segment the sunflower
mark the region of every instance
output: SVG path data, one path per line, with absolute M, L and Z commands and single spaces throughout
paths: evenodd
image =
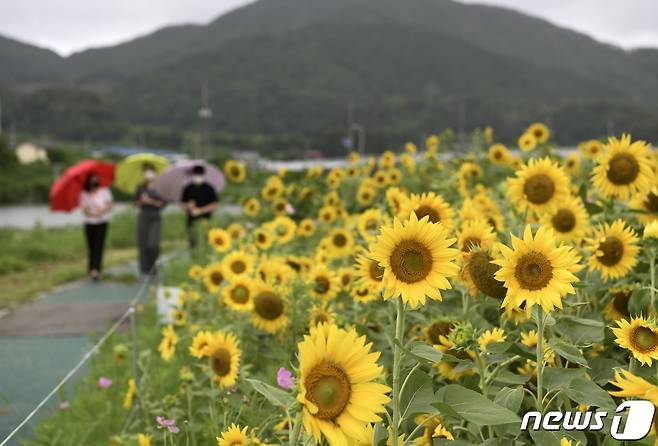
M 611 136 L 606 147 L 605 155 L 598 159 L 597 166 L 593 169 L 592 182 L 595 188 L 605 197 L 626 200 L 634 193 L 647 194 L 654 185 L 654 174 L 652 168 L 652 161 L 650 149 L 647 143 L 643 141 L 636 141 L 631 143 L 631 136 L 626 134 L 619 140 Z
M 354 272 L 353 268 L 349 267 L 345 267 L 339 269 L 337 274 L 341 289 L 345 291 L 350 291 L 351 287 L 354 280 Z
M 235 222 L 229 225 L 226 230 L 229 234 L 233 240 L 238 240 L 245 236 L 246 234 L 246 230 L 242 224 Z
M 208 345 L 207 350 L 210 363 L 210 367 L 214 374 L 213 378 L 222 389 L 232 387 L 235 383 L 237 378 L 240 362 L 241 352 L 237 338 L 231 333 L 227 333 L 219 331 L 208 335 Z
M 633 397 L 650 401 L 656 406 L 658 406 L 658 386 L 656 386 L 626 370 L 615 371 L 614 380 L 609 382 L 620 390 L 614 391 L 608 391 L 613 396 L 624 398 Z
M 521 211 L 528 209 L 539 212 L 544 212 L 549 210 L 565 200 L 570 196 L 570 181 L 566 173 L 554 162 L 547 158 L 541 159 L 531 159 L 528 164 L 516 172 L 516 176 L 507 180 L 509 198 L 517 207 Z
M 402 223 L 396 218 L 392 225 L 383 226 L 381 234 L 371 248 L 371 258 L 375 260 L 384 268 L 383 278 L 384 298 L 390 298 L 399 296 L 413 308 L 426 302 L 426 296 L 436 300 L 442 300 L 440 290 L 452 288 L 447 278 L 456 275 L 459 269 L 455 262 L 458 251 L 450 247 L 456 240 L 447 238 L 447 230 L 440 223 L 430 223 L 428 215 L 419 220 L 413 211 L 408 221 Z
M 288 202 L 285 198 L 280 197 L 275 199 L 274 199 L 272 203 L 272 211 L 277 215 L 286 215 L 288 212 L 289 206 L 290 206 Z
M 329 247 L 331 254 L 335 257 L 345 257 L 352 254 L 354 247 L 354 238 L 351 232 L 345 229 L 338 228 L 333 230 L 328 234 L 328 239 L 330 242 Z
M 507 165 L 511 159 L 511 154 L 505 146 L 505 145 L 497 143 L 491 146 L 488 151 L 488 158 L 491 163 L 497 165 Z
M 525 152 L 534 150 L 537 144 L 537 139 L 532 133 L 526 132 L 519 137 L 518 142 L 519 149 Z
M 335 298 L 340 289 L 340 284 L 339 279 L 335 272 L 324 265 L 320 264 L 314 266 L 308 275 L 309 290 L 311 295 L 317 298 L 327 300 L 327 301 Z
M 658 187 L 654 187 L 648 193 L 640 194 L 642 193 L 634 194 L 629 203 L 630 207 L 635 210 L 641 211 L 636 214 L 636 218 L 645 225 L 658 220 Z
M 454 439 L 453 435 L 441 424 L 437 425 L 432 435 L 433 438 L 445 438 L 446 440 L 453 441 Z
M 210 341 L 212 338 L 212 334 L 207 331 L 200 331 L 196 333 L 193 339 L 192 344 L 189 348 L 190 354 L 199 359 L 210 354 L 209 349 Z
M 581 166 L 581 160 L 577 152 L 570 152 L 563 161 L 563 165 L 568 174 L 572 176 L 576 176 L 580 174 Z
M 232 279 L 239 276 L 245 276 L 251 274 L 254 264 L 254 259 L 243 250 L 236 250 L 238 251 L 233 251 L 225 256 L 222 261 L 225 274 L 228 279 Z
M 359 186 L 356 197 L 359 204 L 363 206 L 369 206 L 373 201 L 377 193 L 376 189 L 368 183 L 364 183 Z
M 578 245 L 588 235 L 591 229 L 589 221 L 589 215 L 579 198 L 571 196 L 564 201 L 560 202 L 549 212 L 544 213 L 540 218 L 541 223 L 546 227 L 550 227 L 554 230 L 557 240 L 565 242 L 574 242 Z
M 533 135 L 537 141 L 537 142 L 542 144 L 547 142 L 550 136 L 550 131 L 546 125 L 542 123 L 537 122 L 532 124 L 528 127 L 527 132 Z
M 297 227 L 294 221 L 288 217 L 284 216 L 279 216 L 272 220 L 268 225 L 272 233 L 276 240 L 280 244 L 285 244 L 291 241 L 295 236 L 296 231 Z
M 533 305 L 540 305 L 546 312 L 550 312 L 555 308 L 562 308 L 562 298 L 567 294 L 575 294 L 573 283 L 579 280 L 575 274 L 582 268 L 579 264 L 579 258 L 575 250 L 566 246 L 558 246 L 553 231 L 541 226 L 533 237 L 531 227 L 527 224 L 522 240 L 512 235 L 512 248 L 500 244 L 502 257 L 492 262 L 501 267 L 495 274 L 496 279 L 503 282 L 507 291 L 502 307 L 520 307 L 525 301 L 525 309 L 529 313 Z
M 318 217 L 321 222 L 329 224 L 333 223 L 336 219 L 338 215 L 337 209 L 333 207 L 329 206 L 323 206 L 318 212 Z
M 243 203 L 242 207 L 245 214 L 250 217 L 255 217 L 259 214 L 261 206 L 258 199 L 253 197 L 248 199 Z
M 244 312 L 250 311 L 253 307 L 253 293 L 252 280 L 242 276 L 233 279 L 223 290 L 223 302 L 230 308 L 237 311 Z
M 597 140 L 589 140 L 584 142 L 579 145 L 579 149 L 585 158 L 592 160 L 596 160 L 604 151 L 604 145 L 601 141 Z
M 421 195 L 412 194 L 410 198 L 402 203 L 398 217 L 407 221 L 413 212 L 419 221 L 424 217 L 428 217 L 430 223 L 441 223 L 447 232 L 450 232 L 454 226 L 455 211 L 451 207 L 441 196 L 433 192 L 429 192 Z
M 298 226 L 297 230 L 297 234 L 303 237 L 308 237 L 312 236 L 315 232 L 316 226 L 314 221 L 310 218 L 306 218 L 301 221 Z
M 650 321 L 641 316 L 630 318 L 630 321 L 623 319 L 617 321 L 618 328 L 613 328 L 612 330 L 616 337 L 615 342 L 622 347 L 630 351 L 633 355 L 641 364 L 652 365 L 652 361 L 658 359 L 658 327 L 656 327 L 655 321 Z
M 489 344 L 503 342 L 507 339 L 502 328 L 495 328 L 491 330 L 486 330 L 477 340 L 480 351 L 484 352 Z
M 221 433 L 219 437 L 216 437 L 216 439 L 218 446 L 246 446 L 249 444 L 247 434 L 247 426 L 241 429 L 239 425 L 231 424 L 228 430 Z
M 213 228 L 208 231 L 208 240 L 210 245 L 213 246 L 216 251 L 221 253 L 228 251 L 231 247 L 232 243 L 232 239 L 230 235 L 226 230 L 218 228 Z
M 439 320 L 434 322 L 428 326 L 424 328 L 423 332 L 423 336 L 426 341 L 432 345 L 438 345 L 442 343 L 446 343 L 447 337 L 451 331 L 454 327 L 454 323 L 448 320 Z
M 386 190 L 386 200 L 388 204 L 391 209 L 393 214 L 398 215 L 401 211 L 402 203 L 409 198 L 397 187 L 391 187 Z
M 483 219 L 476 219 L 463 222 L 461 230 L 458 235 L 458 241 L 457 245 L 462 252 L 470 252 L 473 248 L 478 247 L 483 250 L 487 250 L 496 238 L 489 223 Z
M 164 361 L 168 361 L 172 358 L 175 353 L 177 344 L 179 340 L 179 338 L 174 329 L 172 325 L 168 325 L 162 329 L 162 339 L 158 347 L 161 357 Z
M 382 421 L 378 414 L 385 412 L 385 406 L 390 400 L 387 394 L 392 389 L 374 381 L 382 376 L 383 368 L 376 363 L 381 353 L 370 351 L 372 344 L 366 344 L 365 336 L 359 337 L 355 330 L 343 330 L 334 325 L 319 324 L 298 344 L 300 368 L 300 389 L 297 399 L 303 406 L 303 424 L 307 432 L 312 435 L 318 443 L 324 436 L 330 446 L 347 445 L 349 440 L 367 442 L 368 423 Z
M 358 218 L 357 227 L 361 235 L 366 242 L 374 241 L 378 232 L 384 221 L 384 217 L 382 213 L 379 209 L 374 208 L 364 211 Z
M 351 290 L 351 297 L 356 301 L 362 303 L 367 303 L 379 299 L 381 295 L 380 291 L 376 291 L 369 287 L 365 285 L 355 285 Z
M 253 232 L 254 243 L 258 249 L 264 250 L 268 250 L 272 246 L 274 239 L 270 231 L 266 228 L 262 227 L 257 229 Z
M 282 195 L 286 187 L 280 177 L 276 176 L 269 177 L 261 191 L 261 196 L 267 201 L 271 201 L 278 197 Z
M 216 262 L 208 265 L 204 270 L 204 283 L 206 287 L 211 294 L 217 293 L 219 289 L 226 277 L 222 263 Z
M 321 323 L 332 324 L 334 323 L 336 316 L 335 312 L 328 306 L 323 303 L 322 304 L 318 304 L 312 307 L 310 312 L 309 319 L 309 326 L 314 327 Z
M 227 160 L 224 165 L 224 171 L 229 181 L 235 183 L 241 183 L 245 181 L 246 175 L 246 169 L 244 165 L 240 162 L 235 160 Z
M 639 247 L 637 246 L 638 238 L 632 228 L 626 227 L 623 220 L 619 219 L 610 224 L 607 223 L 595 230 L 593 238 L 588 240 L 590 250 L 592 254 L 589 258 L 588 262 L 590 270 L 600 270 L 604 280 L 612 279 L 616 279 L 623 276 L 632 270 L 636 264 L 639 251 Z
M 643 234 L 643 240 L 658 239 L 658 221 L 652 221 L 644 227 Z
M 623 287 L 621 288 L 612 288 L 610 291 L 610 300 L 606 305 L 603 311 L 603 314 L 605 318 L 612 321 L 616 321 L 630 318 L 629 302 L 633 294 L 633 287 Z
M 253 297 L 253 309 L 251 315 L 252 324 L 258 328 L 273 334 L 279 331 L 288 324 L 287 309 L 287 304 L 284 290 L 275 287 L 262 281 L 256 281 L 254 284 Z

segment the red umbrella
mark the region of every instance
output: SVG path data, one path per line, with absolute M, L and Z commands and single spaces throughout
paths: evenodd
M 53 211 L 71 211 L 78 206 L 80 194 L 82 190 L 87 177 L 92 173 L 97 174 L 101 180 L 101 186 L 106 187 L 112 184 L 114 177 L 115 166 L 111 163 L 88 160 L 84 160 L 66 169 L 62 175 L 52 184 L 50 191 L 50 209 Z

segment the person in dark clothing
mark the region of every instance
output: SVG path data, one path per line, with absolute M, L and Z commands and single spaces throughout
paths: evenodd
M 101 187 L 101 182 L 100 178 L 97 174 L 92 172 L 86 178 L 83 190 L 80 195 L 79 205 L 84 215 L 85 229 L 85 235 L 88 251 L 88 272 L 91 279 L 95 281 L 99 281 L 102 268 L 102 259 L 104 246 L 110 214 L 113 204 L 113 198 L 110 190 L 106 187 Z
M 188 238 L 190 249 L 192 249 L 196 246 L 197 240 L 196 228 L 195 224 L 201 219 L 210 219 L 213 212 L 218 206 L 218 200 L 217 193 L 213 186 L 206 181 L 205 174 L 205 168 L 201 165 L 195 165 L 191 171 L 192 182 L 183 189 L 181 200 L 182 206 L 187 212 L 187 224 Z
M 145 182 L 138 187 L 134 196 L 134 205 L 139 208 L 139 212 L 137 230 L 137 235 L 139 251 L 139 267 L 141 274 L 145 276 L 154 275 L 156 272 L 155 265 L 159 256 L 160 251 L 161 225 L 161 210 L 166 204 L 164 200 L 160 195 L 153 187 L 154 181 L 157 176 L 156 168 L 151 164 L 145 162 L 142 168 Z

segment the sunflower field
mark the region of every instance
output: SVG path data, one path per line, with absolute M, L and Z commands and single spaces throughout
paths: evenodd
M 521 420 L 528 411 L 586 412 L 604 408 L 611 414 L 622 400 L 640 398 L 658 405 L 658 325 L 656 321 L 656 257 L 658 246 L 658 158 L 648 143 L 625 136 L 583 142 L 577 151 L 561 152 L 551 143 L 549 128 L 536 122 L 521 135 L 515 152 L 496 142 L 490 127 L 474 134 L 471 153 L 457 154 L 449 141 L 431 135 L 420 148 L 409 142 L 400 154 L 388 151 L 375 158 L 352 154 L 343 167 L 326 170 L 317 165 L 303 172 L 279 172 L 264 179 L 235 160 L 224 165 L 231 192 L 240 195 L 245 213 L 226 226 L 205 228 L 205 253 L 194 261 L 172 261 L 167 280 L 181 289 L 172 324 L 156 325 L 154 301 L 145 305 L 140 337 L 137 384 L 126 354 L 128 340 L 107 347 L 92 367 L 89 378 L 79 386 L 68 407 L 40 425 L 31 444 L 138 445 L 354 445 L 615 445 L 608 422 L 603 430 L 521 430 Z M 638 444 L 655 444 L 655 428 Z

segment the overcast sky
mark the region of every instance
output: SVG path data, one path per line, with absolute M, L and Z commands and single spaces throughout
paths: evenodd
M 90 47 L 109 45 L 151 32 L 165 25 L 185 23 L 206 23 L 221 14 L 236 7 L 250 2 L 250 0 L 109 0 L 105 1 L 85 0 L 0 0 L 0 34 L 53 49 L 64 55 Z M 510 7 L 537 16 L 545 18 L 554 23 L 586 33 L 600 40 L 628 48 L 643 46 L 658 47 L 658 1 L 654 0 L 461 0 L 468 3 L 485 3 Z

